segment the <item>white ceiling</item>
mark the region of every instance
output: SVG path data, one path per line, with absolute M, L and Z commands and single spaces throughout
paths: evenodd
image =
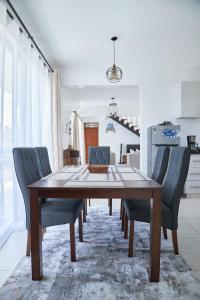
M 112 45 L 110 39 L 111 36 L 116 35 L 120 38 L 116 45 L 117 64 L 126 72 L 126 68 L 138 66 L 181 65 L 199 65 L 200 61 L 200 0 L 194 0 L 95 0 L 42 0 L 38 1 L 34 0 L 13 0 L 11 1 L 38 43 L 54 67 L 58 67 L 64 70 L 76 69 L 76 70 L 89 68 L 106 70 L 107 67 L 112 64 Z

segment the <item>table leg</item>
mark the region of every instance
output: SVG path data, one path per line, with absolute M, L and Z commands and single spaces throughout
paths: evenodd
M 30 211 L 31 231 L 31 253 L 32 273 L 32 280 L 41 280 L 43 274 L 42 265 L 42 251 L 41 230 L 41 207 L 40 199 L 38 199 L 38 194 L 36 190 L 30 190 Z
M 149 278 L 151 282 L 159 282 L 160 272 L 160 249 L 161 229 L 161 191 L 159 190 L 154 190 L 153 193 L 153 197 L 151 200 L 151 213 L 150 234 L 150 263 L 149 274 Z

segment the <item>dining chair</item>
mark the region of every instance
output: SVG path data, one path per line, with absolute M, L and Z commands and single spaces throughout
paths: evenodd
M 169 161 L 167 171 L 163 183 L 162 187 L 161 202 L 161 225 L 165 229 L 166 239 L 167 237 L 167 229 L 172 230 L 172 237 L 174 252 L 175 254 L 179 254 L 178 245 L 177 235 L 178 223 L 178 216 L 180 200 L 188 171 L 190 158 L 190 149 L 183 147 L 173 147 L 170 152 Z M 130 221 L 129 239 L 128 256 L 133 256 L 133 248 L 134 226 L 134 221 L 138 221 L 143 222 L 150 223 L 150 200 L 148 199 L 137 201 L 130 199 L 124 199 L 125 217 L 125 222 L 126 224 L 124 230 L 128 233 L 128 221 Z
M 75 223 L 78 217 L 79 223 L 79 239 L 82 243 L 83 239 L 82 224 L 82 217 L 81 212 L 83 208 L 83 201 L 78 199 L 65 199 L 49 198 L 47 199 L 42 199 L 41 204 L 41 235 L 43 230 L 43 229 L 52 226 L 67 224 L 69 223 L 70 231 L 70 239 L 71 261 L 76 261 L 75 238 Z M 27 244 L 26 255 L 30 256 L 31 243 L 30 226 L 30 195 L 29 190 L 27 186 L 38 180 L 42 177 L 39 171 L 38 162 L 35 149 L 26 147 L 26 148 L 13 148 L 13 154 L 15 170 L 17 179 L 21 190 L 25 205 L 26 216 L 27 240 Z
M 157 150 L 157 152 L 154 167 L 153 172 L 151 178 L 160 184 L 162 184 L 163 180 L 167 170 L 169 157 L 170 152 L 170 148 L 167 146 L 159 146 Z M 125 216 L 125 212 L 123 204 L 123 199 L 121 202 L 121 215 L 120 219 L 122 220 L 122 224 L 121 228 L 124 233 L 124 237 L 127 238 L 127 231 L 125 231 L 124 232 Z M 134 201 L 136 205 L 141 203 L 141 199 L 132 199 L 132 204 Z M 165 232 L 164 228 L 163 230 L 163 233 L 166 238 Z M 145 200 L 148 201 L 150 200 Z
M 41 178 L 47 176 L 52 173 L 49 157 L 47 147 L 36 147 L 33 149 L 35 149 L 38 165 L 39 170 Z M 85 224 L 86 220 L 86 207 L 85 200 L 81 200 L 84 202 L 83 211 L 83 221 Z
M 110 163 L 110 147 L 108 146 L 90 146 L 89 148 L 88 159 L 88 163 L 90 164 L 94 164 L 109 165 Z M 109 210 L 109 214 L 111 217 L 112 213 L 112 199 L 108 199 Z M 89 206 L 90 204 L 90 198 L 89 200 Z
M 38 164 L 38 166 L 41 178 L 42 177 L 44 177 L 52 173 L 52 171 L 49 158 L 47 147 L 35 147 L 36 156 Z

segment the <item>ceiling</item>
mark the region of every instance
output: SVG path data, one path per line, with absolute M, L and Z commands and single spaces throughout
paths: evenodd
M 87 68 L 104 70 L 112 64 L 112 45 L 110 40 L 111 36 L 116 35 L 119 37 L 116 46 L 116 62 L 122 68 L 125 74 L 127 68 L 139 66 L 184 65 L 199 65 L 200 61 L 200 0 L 101 0 L 72 0 L 11 0 L 14 6 L 29 29 L 37 42 L 54 68 L 56 67 L 62 70 L 83 70 Z

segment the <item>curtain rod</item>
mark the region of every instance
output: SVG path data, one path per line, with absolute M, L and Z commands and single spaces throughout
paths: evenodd
M 26 32 L 28 36 L 28 38 L 30 38 L 32 42 L 44 60 L 48 66 L 51 71 L 51 72 L 55 72 L 54 71 L 48 62 L 46 58 L 40 49 L 37 44 L 34 40 L 33 36 L 32 36 L 27 28 L 18 14 L 13 6 L 9 0 L 6 0 L 6 1 L 12 10 L 15 15 L 17 19 L 20 23 Z M 13 17 L 9 10 L 7 10 L 7 12 L 12 19 Z

